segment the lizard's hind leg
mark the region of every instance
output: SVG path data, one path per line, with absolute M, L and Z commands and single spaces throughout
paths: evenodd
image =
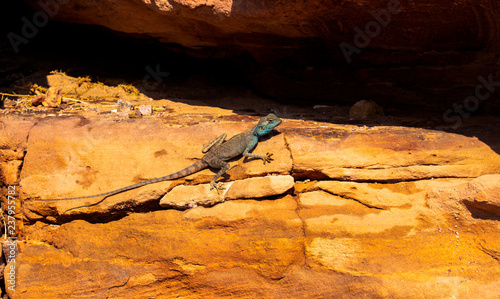
M 226 171 L 230 168 L 230 164 L 222 160 L 213 160 L 209 162 L 209 166 L 213 168 L 218 168 L 220 169 L 210 182 L 211 189 L 216 189 L 217 191 L 221 190 L 222 182 L 216 183 L 217 179 L 224 175 Z

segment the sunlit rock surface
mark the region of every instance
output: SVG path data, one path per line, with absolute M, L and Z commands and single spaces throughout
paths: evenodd
M 208 182 L 214 173 L 208 169 L 179 180 L 150 185 L 108 198 L 98 205 L 63 213 L 66 209 L 101 200 L 96 199 L 71 202 L 41 202 L 34 199 L 82 196 L 106 191 L 179 170 L 200 157 L 202 145 L 224 132 L 231 136 L 251 127 L 258 118 L 238 116 L 223 117 L 216 122 L 190 116 L 188 127 L 153 118 L 112 121 L 106 117 L 46 119 L 30 122 L 12 116 L 2 120 L 2 162 L 21 161 L 20 180 L 22 205 L 19 210 L 25 222 L 19 234 L 20 253 L 16 259 L 17 274 L 16 291 L 8 294 L 14 298 L 119 297 L 184 296 L 190 298 L 250 297 L 277 298 L 331 297 L 468 298 L 496 298 L 500 287 L 499 204 L 500 156 L 477 139 L 436 131 L 397 127 L 357 127 L 286 119 L 273 135 L 258 144 L 254 153 L 274 152 L 275 161 L 265 165 L 259 160 L 238 159 L 223 180 L 226 185 L 242 184 L 229 200 L 197 205 L 196 199 L 175 209 L 160 207 L 159 200 L 177 187 L 196 188 Z M 287 183 L 277 191 L 245 190 L 253 180 L 261 186 L 277 178 Z

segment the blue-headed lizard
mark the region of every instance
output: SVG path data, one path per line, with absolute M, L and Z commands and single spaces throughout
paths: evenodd
M 141 187 L 146 185 L 169 180 L 173 180 L 184 177 L 197 172 L 208 167 L 218 169 L 220 169 L 210 182 L 211 189 L 216 189 L 218 192 L 222 183 L 215 182 L 229 169 L 230 165 L 227 161 L 240 155 L 252 158 L 262 159 L 264 163 L 273 161 L 271 152 L 264 155 L 253 154 L 249 152 L 258 144 L 258 138 L 269 133 L 275 128 L 283 122 L 273 113 L 261 118 L 257 124 L 251 129 L 245 132 L 236 135 L 226 141 L 227 134 L 223 134 L 205 146 L 202 151 L 205 155 L 200 160 L 189 166 L 175 173 L 165 176 L 149 180 L 104 193 L 93 195 L 73 198 L 51 199 L 36 199 L 40 201 L 57 201 L 83 199 L 97 197 L 105 197 L 97 203 L 77 207 L 67 210 L 66 212 L 70 210 L 97 205 L 110 196 Z

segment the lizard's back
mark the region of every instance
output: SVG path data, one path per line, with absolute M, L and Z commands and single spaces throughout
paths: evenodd
M 226 161 L 240 155 L 244 152 L 252 138 L 258 139 L 250 132 L 245 132 L 236 135 L 232 137 L 228 140 L 220 145 L 209 152 L 206 156 L 211 156 L 206 158 L 218 157 L 218 159 Z

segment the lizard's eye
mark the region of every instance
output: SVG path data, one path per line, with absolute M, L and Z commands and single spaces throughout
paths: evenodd
M 265 129 L 261 126 L 259 127 L 260 131 L 263 131 Z

